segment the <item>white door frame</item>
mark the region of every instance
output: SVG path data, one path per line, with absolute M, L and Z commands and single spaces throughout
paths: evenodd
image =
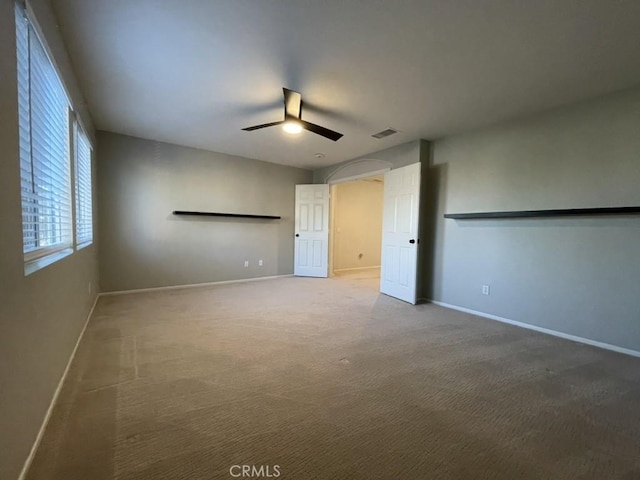
M 335 206 L 337 201 L 335 186 L 342 183 L 346 183 L 383 175 L 391 170 L 391 168 L 384 168 L 352 176 L 335 179 L 331 179 L 326 183 L 330 185 L 329 236 L 329 257 L 328 261 L 329 269 L 329 277 L 335 276 L 333 263 L 333 259 L 335 244 L 335 225 L 334 221 L 335 215 Z
M 353 181 L 372 177 L 385 174 L 392 169 L 390 168 L 381 169 L 360 174 L 347 177 L 343 177 L 336 179 L 330 179 L 326 184 L 332 185 L 349 182 Z

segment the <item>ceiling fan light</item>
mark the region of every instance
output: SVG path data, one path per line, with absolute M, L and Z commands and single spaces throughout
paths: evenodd
M 299 123 L 295 122 L 287 122 L 283 124 L 283 130 L 288 133 L 293 134 L 297 134 L 301 132 L 302 131 L 302 127 Z

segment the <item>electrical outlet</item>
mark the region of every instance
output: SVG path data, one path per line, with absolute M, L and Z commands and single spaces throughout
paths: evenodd
M 482 294 L 485 295 L 490 295 L 490 286 L 488 285 L 482 285 Z
M 247 267 L 249 267 L 249 261 L 247 260 L 244 261 L 244 265 L 245 269 Z
M 263 261 L 264 260 L 260 259 L 258 261 L 258 266 L 263 266 Z

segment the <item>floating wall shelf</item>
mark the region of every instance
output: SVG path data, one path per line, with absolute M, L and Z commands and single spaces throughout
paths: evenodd
M 172 212 L 175 215 L 203 216 L 229 217 L 240 218 L 268 219 L 282 219 L 278 216 L 263 215 L 247 214 L 223 213 L 215 212 L 186 211 L 185 211 L 177 210 Z
M 500 212 L 459 213 L 451 214 L 444 214 L 444 218 L 463 220 L 488 219 L 515 218 L 548 217 L 571 216 L 591 216 L 614 215 L 625 215 L 640 214 L 640 206 L 632 206 L 628 207 L 615 207 L 593 208 L 543 210 L 508 211 Z

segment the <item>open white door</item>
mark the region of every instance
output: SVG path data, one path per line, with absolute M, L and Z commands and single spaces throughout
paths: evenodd
M 294 276 L 328 277 L 329 211 L 329 184 L 315 184 L 313 185 L 296 185 L 295 196 L 295 235 L 294 258 Z
M 418 233 L 420 187 L 420 162 L 408 166 L 395 169 L 384 174 L 383 223 L 380 292 L 389 295 L 412 304 L 416 304 L 417 268 Z

